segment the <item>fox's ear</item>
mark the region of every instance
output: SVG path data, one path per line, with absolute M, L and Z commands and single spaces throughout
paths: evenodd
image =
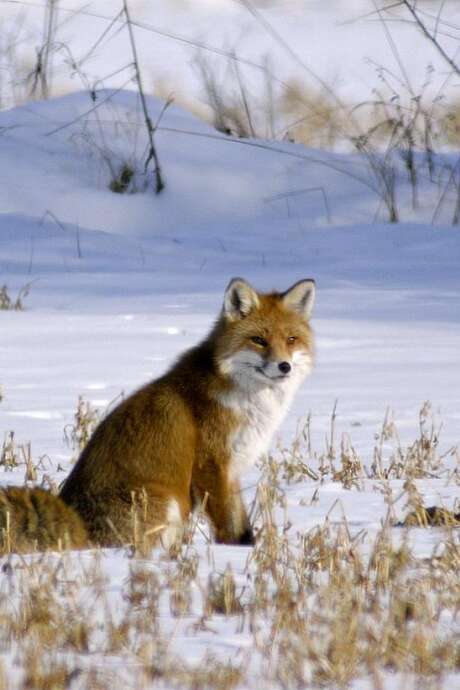
M 281 296 L 283 302 L 286 307 L 292 309 L 308 320 L 310 317 L 313 307 L 315 299 L 315 281 L 311 279 L 305 279 L 297 282 Z
M 227 287 L 225 292 L 223 310 L 224 314 L 228 319 L 233 320 L 246 317 L 253 309 L 259 305 L 259 301 L 257 293 L 246 281 L 240 278 L 233 278 Z

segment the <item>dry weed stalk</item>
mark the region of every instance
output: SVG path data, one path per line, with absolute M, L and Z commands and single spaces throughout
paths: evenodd
M 342 434 L 340 454 L 341 469 L 334 472 L 332 477 L 334 481 L 340 481 L 345 489 L 349 489 L 353 488 L 362 489 L 362 480 L 364 476 L 364 470 L 360 459 L 354 447 L 348 434 Z
M 58 10 L 59 0 L 47 0 L 44 13 L 42 45 L 36 51 L 36 61 L 32 71 L 28 76 L 27 80 L 30 84 L 30 96 L 45 99 L 49 98 L 52 90 L 53 70 L 53 53 L 62 48 L 57 42 L 56 38 L 57 32 Z
M 7 285 L 3 285 L 0 289 L 0 310 L 9 311 L 7 310 L 20 311 L 24 310 L 24 304 L 23 300 L 28 296 L 30 289 L 32 283 L 28 283 L 21 288 L 17 295 L 15 299 L 9 294 Z
M 418 478 L 429 477 L 436 478 L 440 472 L 443 458 L 438 453 L 440 432 L 442 427 L 436 425 L 431 403 L 425 401 L 419 413 L 419 434 L 415 441 L 406 448 L 402 446 L 396 425 L 388 410 L 381 431 L 378 437 L 379 444 L 375 446 L 373 460 L 370 470 L 369 476 L 387 479 Z M 388 459 L 384 460 L 384 444 L 388 441 L 394 441 L 394 446 Z
M 23 460 L 26 467 L 24 479 L 25 484 L 29 482 L 33 483 L 37 481 L 38 477 L 37 466 L 33 464 L 31 449 L 31 443 L 29 442 L 28 444 L 21 446 L 21 451 L 23 456 Z
M 181 550 L 177 543 L 175 546 L 175 562 L 173 570 L 168 573 L 167 585 L 170 591 L 169 600 L 171 614 L 175 617 L 179 617 L 190 614 L 192 610 L 193 592 L 193 586 L 197 579 L 199 560 L 198 555 L 194 548 L 189 545 L 185 545 Z
M 278 444 L 276 462 L 279 466 L 281 474 L 281 478 L 289 484 L 301 482 L 305 479 L 309 478 L 315 481 L 319 480 L 319 474 L 311 466 L 311 462 L 313 458 L 311 436 L 311 426 L 312 420 L 311 413 L 309 413 L 304 423 L 298 426 L 296 436 L 289 447 L 284 447 Z
M 127 0 L 123 0 L 123 8 L 127 26 L 132 54 L 134 71 L 139 93 L 144 120 L 148 141 L 148 145 L 147 154 L 144 163 L 144 175 L 147 177 L 150 162 L 153 161 L 154 165 L 153 175 L 155 182 L 155 191 L 158 195 L 164 188 L 165 184 L 154 140 L 154 136 L 156 128 L 153 124 L 148 110 L 141 72 L 134 32 Z
M 14 431 L 6 432 L 0 454 L 0 466 L 4 466 L 5 469 L 11 469 L 17 467 L 20 461 L 19 450 L 16 444 Z
M 238 614 L 243 611 L 243 605 L 241 601 L 241 592 L 238 592 L 234 576 L 230 565 L 228 564 L 224 572 L 219 574 L 213 573 L 209 574 L 207 590 L 205 594 L 204 610 L 205 616 L 209 616 L 213 614 L 223 614 L 227 616 Z
M 441 121 L 441 127 L 445 134 L 447 142 L 452 145 L 457 145 L 460 138 L 460 101 L 457 100 L 449 104 L 445 108 L 445 114 Z
M 0 452 L 0 466 L 3 466 L 4 470 L 8 471 L 23 465 L 25 465 L 24 483 L 33 483 L 37 481 L 38 477 L 38 470 L 44 458 L 40 458 L 38 463 L 34 464 L 32 457 L 31 443 L 18 444 L 16 440 L 14 431 L 10 431 L 6 433 Z
M 74 423 L 67 425 L 64 429 L 64 439 L 71 449 L 79 454 L 87 444 L 100 419 L 100 414 L 99 410 L 93 407 L 90 401 L 85 401 L 82 396 L 79 396 L 76 410 L 74 416 Z
M 291 80 L 280 94 L 277 105 L 277 109 L 285 123 L 281 128 L 280 134 L 295 142 L 310 146 L 332 149 L 343 136 L 346 126 L 346 115 L 329 96 L 325 91 L 317 91 L 310 89 L 304 84 L 297 80 Z

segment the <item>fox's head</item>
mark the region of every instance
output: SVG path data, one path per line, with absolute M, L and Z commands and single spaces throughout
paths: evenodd
M 216 359 L 220 372 L 244 387 L 285 386 L 288 382 L 299 381 L 311 370 L 313 359 L 313 335 L 309 323 L 315 295 L 315 282 L 309 279 L 298 281 L 285 292 L 259 293 L 248 283 L 240 278 L 233 278 L 226 289 L 221 317 L 218 323 L 216 333 Z

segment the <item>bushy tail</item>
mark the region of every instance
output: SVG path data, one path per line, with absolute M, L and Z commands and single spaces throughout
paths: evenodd
M 38 488 L 17 487 L 11 486 L 0 490 L 0 553 L 41 551 L 47 549 L 60 550 L 66 548 L 83 548 L 89 544 L 87 531 L 79 515 L 60 498 L 45 490 Z

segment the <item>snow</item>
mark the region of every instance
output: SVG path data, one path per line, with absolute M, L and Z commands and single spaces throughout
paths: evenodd
M 0 353 L 1 369 L 0 434 L 14 431 L 17 443 L 31 443 L 33 460 L 39 462 L 39 482 L 44 475 L 61 482 L 75 452 L 65 443 L 64 430 L 72 424 L 79 394 L 102 411 L 149 379 L 159 376 L 183 350 L 205 337 L 221 306 L 224 289 L 231 277 L 241 275 L 259 289 L 285 289 L 300 278 L 314 277 L 318 285 L 313 322 L 317 354 L 314 372 L 301 389 L 279 434 L 279 444 L 289 447 L 299 426 L 311 411 L 312 446 L 322 454 L 337 399 L 336 442 L 347 433 L 364 464 L 369 465 L 387 408 L 391 408 L 403 447 L 418 435 L 418 411 L 429 399 L 437 425 L 442 423 L 441 453 L 458 444 L 460 423 L 460 238 L 457 228 L 444 224 L 432 225 L 429 201 L 439 193 L 428 180 L 422 180 L 424 204 L 416 214 L 409 209 L 409 189 L 401 169 L 399 201 L 404 222 L 385 224 L 375 191 L 345 173 L 350 169 L 369 181 L 369 171 L 355 156 L 312 151 L 285 143 L 258 148 L 223 137 L 176 106 L 167 109 L 155 139 L 167 187 L 159 197 L 151 189 L 135 194 L 115 194 L 108 190 L 109 174 L 100 152 L 102 145 L 114 161 L 141 160 L 144 143 L 136 93 L 125 91 L 112 96 L 95 119 L 88 93 L 79 93 L 46 102 L 35 102 L 0 114 L 0 284 L 6 283 L 13 298 L 25 284 L 31 284 L 24 311 L 0 311 Z M 378 481 L 364 478 L 359 494 L 328 478 L 322 484 L 308 480 L 283 486 L 293 535 L 345 515 L 354 535 L 365 529 L 368 549 L 388 510 Z M 207 650 L 230 659 L 249 648 L 253 639 L 222 616 L 213 618 L 214 630 L 189 631 L 197 616 L 174 619 L 165 603 L 160 622 L 171 635 L 171 646 L 189 661 L 200 661 Z M 223 572 L 228 562 L 241 586 L 251 549 L 208 544 L 198 531 L 194 541 L 202 583 L 213 566 Z M 107 599 L 120 606 L 131 562 L 124 550 L 108 550 L 101 553 Z M 459 488 L 444 475 L 416 482 L 427 504 L 454 506 Z M 418 558 L 428 557 L 443 538 L 442 530 L 414 529 L 409 538 Z M 101 666 L 128 680 L 130 668 L 117 656 L 101 658 Z M 250 502 L 261 476 L 257 468 L 244 477 L 244 494 Z M 0 473 L 0 484 L 23 483 L 25 466 Z M 155 552 L 144 563 L 164 575 L 169 561 Z M 92 554 L 85 552 L 71 567 L 90 567 Z M 153 120 L 163 106 L 159 99 L 148 99 Z M 307 191 L 321 186 L 329 202 L 330 220 L 325 211 L 323 195 Z M 403 490 L 403 480 L 390 481 L 395 497 Z M 285 192 L 307 190 L 286 203 Z M 444 687 L 459 687 L 458 674 Z M 395 506 L 399 518 L 404 513 L 402 500 Z M 398 680 L 390 679 L 385 687 L 399 688 Z M 366 688 L 366 680 L 357 680 L 353 688 Z M 446 467 L 454 469 L 455 457 L 446 459 Z M 176 133 L 178 129 L 198 133 L 194 136 Z M 106 91 L 99 93 L 100 101 L 112 94 Z M 330 169 L 331 161 L 345 172 Z M 383 448 L 390 453 L 391 440 Z
M 219 83 L 235 83 L 228 56 L 234 53 L 242 60 L 240 67 L 249 93 L 262 101 L 265 64 L 278 80 L 300 79 L 315 90 L 322 91 L 322 81 L 339 97 L 354 104 L 368 100 L 378 84 L 377 69 L 381 65 L 401 78 L 400 60 L 416 94 L 427 79 L 427 66 L 432 65 L 431 88 L 434 94 L 441 84 L 455 99 L 455 85 L 446 79 L 446 66 L 435 49 L 412 25 L 408 13 L 395 7 L 396 3 L 379 3 L 389 9 L 379 17 L 373 0 L 290 0 L 246 3 L 234 0 L 184 0 L 161 0 L 153 7 L 144 0 L 131 0 L 129 4 L 145 82 L 148 89 L 165 96 L 172 94 L 203 111 L 205 98 L 196 62 L 199 55 L 203 56 L 217 73 Z M 57 93 L 95 84 L 119 88 L 129 83 L 131 55 L 127 34 L 121 30 L 121 20 L 108 27 L 121 8 L 121 4 L 106 0 L 93 0 L 83 5 L 75 0 L 60 0 L 58 10 L 57 49 L 51 57 L 53 68 L 52 85 Z M 21 3 L 4 0 L 0 6 L 0 18 L 6 35 L 13 30 L 15 48 L 26 76 L 36 61 L 36 49 L 42 45 L 43 37 L 44 4 L 33 0 Z M 448 55 L 455 55 L 459 34 L 460 10 L 455 0 L 449 0 L 443 6 L 437 29 L 439 39 Z M 422 19 L 431 27 L 435 25 L 440 3 L 435 0 L 423 0 Z M 264 27 L 263 22 L 269 23 L 279 37 L 279 42 Z M 0 96 L 7 102 L 9 92 L 6 79 Z M 392 53 L 390 40 L 397 46 L 397 55 Z M 294 57 L 283 48 L 283 42 L 288 44 Z M 100 42 L 101 34 L 109 28 L 108 32 Z M 258 18 L 247 7 L 255 8 Z M 15 23 L 20 11 L 21 21 Z M 78 69 L 71 68 L 74 60 Z

